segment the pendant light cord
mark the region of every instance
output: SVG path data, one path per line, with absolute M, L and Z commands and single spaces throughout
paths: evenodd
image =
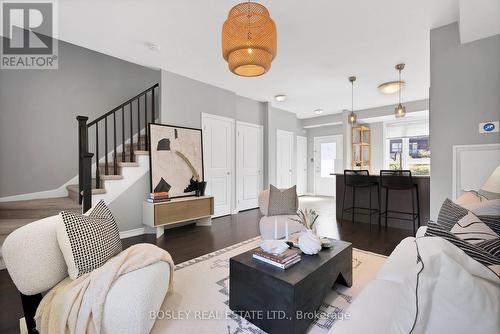
M 352 88 L 351 91 L 351 112 L 353 112 L 353 91 L 354 81 L 355 80 L 351 81 Z
M 401 77 L 401 69 L 398 69 L 399 73 L 399 87 L 400 85 L 399 90 L 399 104 L 401 104 L 401 92 L 402 88 Z

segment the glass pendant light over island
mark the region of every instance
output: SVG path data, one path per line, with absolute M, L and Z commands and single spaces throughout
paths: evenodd
M 400 90 L 399 88 L 399 100 L 398 104 L 395 109 L 395 117 L 398 118 L 404 117 L 406 113 L 406 107 L 402 105 L 401 100 L 401 96 L 402 86 Z M 398 70 L 399 76 L 399 77 L 398 81 L 401 82 L 401 71 L 404 69 L 405 65 L 404 63 L 399 63 L 401 64 L 398 64 L 394 67 Z
M 276 26 L 265 6 L 250 1 L 238 4 L 231 9 L 226 20 L 223 25 L 222 32 L 222 51 L 224 59 L 228 62 L 230 71 L 239 76 L 251 77 L 263 75 L 270 70 L 272 60 L 276 57 L 277 46 Z
M 348 117 L 348 120 L 349 124 L 353 125 L 356 124 L 357 119 L 357 115 L 354 113 L 353 102 L 354 98 L 353 97 L 353 91 L 354 81 L 356 81 L 356 77 L 354 76 L 349 77 L 349 79 L 351 83 L 351 112 Z

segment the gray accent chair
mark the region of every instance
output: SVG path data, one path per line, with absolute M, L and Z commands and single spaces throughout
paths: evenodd
M 283 215 L 269 216 L 269 211 L 268 210 L 269 204 L 270 190 L 266 189 L 260 193 L 259 198 L 259 208 L 263 216 L 260 220 L 259 225 L 261 236 L 264 240 L 274 239 L 275 235 L 275 221 L 277 221 L 278 228 L 277 229 L 277 238 L 280 239 L 285 237 L 285 225 L 288 220 L 288 224 L 289 234 L 306 230 L 304 226 L 297 222 L 290 220 L 290 218 L 297 218 L 297 215 Z M 298 206 L 298 196 L 297 198 L 297 208 Z

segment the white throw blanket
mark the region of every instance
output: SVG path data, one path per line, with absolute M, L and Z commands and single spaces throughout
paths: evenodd
M 112 285 L 120 276 L 135 270 L 140 269 L 160 261 L 168 262 L 170 269 L 169 291 L 171 291 L 173 282 L 174 264 L 170 254 L 164 250 L 152 244 L 138 244 L 126 249 L 99 268 L 74 280 L 67 278 L 57 285 L 44 296 L 37 310 L 35 317 L 38 329 L 41 334 L 52 333 L 83 333 L 96 334 L 100 333 L 104 305 L 108 292 Z

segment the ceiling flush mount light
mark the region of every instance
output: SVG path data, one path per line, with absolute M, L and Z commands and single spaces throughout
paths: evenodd
M 320 115 L 325 111 L 322 109 L 315 109 L 314 112 L 316 115 Z
M 228 62 L 230 71 L 239 76 L 251 77 L 263 75 L 270 69 L 272 61 L 276 55 L 277 47 L 276 27 L 274 22 L 271 18 L 268 11 L 264 6 L 257 3 L 248 1 L 248 2 L 238 4 L 229 11 L 228 18 L 223 24 L 222 33 L 222 51 L 224 59 Z
M 399 81 L 392 81 L 383 83 L 378 86 L 378 90 L 383 94 L 391 95 L 392 94 L 396 93 L 402 89 L 405 85 L 405 81 L 401 81 L 397 80 Z
M 275 97 L 274 97 L 277 102 L 283 102 L 287 100 L 287 96 L 283 94 L 278 94 L 280 95 L 275 95 Z
M 395 117 L 398 118 L 404 117 L 406 113 L 406 109 L 405 106 L 402 105 L 401 100 L 401 88 L 399 91 L 399 97 L 398 104 L 395 109 Z M 401 81 L 401 71 L 404 69 L 405 65 L 404 63 L 400 63 L 395 66 L 396 70 L 398 70 L 399 76 L 398 81 L 402 82 Z
M 149 43 L 146 43 L 147 47 L 152 51 L 156 51 L 154 52 L 160 51 L 160 45 L 156 43 L 151 42 L 147 42 Z
M 354 76 L 349 77 L 349 79 L 351 83 L 351 112 L 348 117 L 348 121 L 351 125 L 355 124 L 357 120 L 357 116 L 354 112 L 353 103 L 354 99 L 353 94 L 354 88 L 354 82 L 356 81 L 356 77 Z

